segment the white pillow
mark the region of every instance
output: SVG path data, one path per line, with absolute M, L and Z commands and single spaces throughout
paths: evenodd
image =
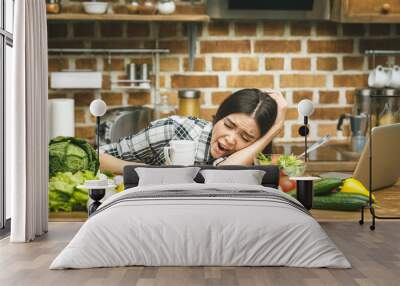
M 199 171 L 204 178 L 206 183 L 231 183 L 244 184 L 257 185 L 261 185 L 264 176 L 266 172 L 262 170 L 229 170 L 208 169 Z
M 195 183 L 194 179 L 201 168 L 197 167 L 193 167 L 171 168 L 149 168 L 139 167 L 134 169 L 138 175 L 139 179 L 138 186 L 159 185 L 172 184 Z

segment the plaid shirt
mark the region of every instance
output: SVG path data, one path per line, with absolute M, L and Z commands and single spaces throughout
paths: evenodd
M 169 141 L 174 140 L 192 140 L 196 142 L 195 164 L 212 164 L 212 158 L 210 154 L 210 146 L 212 130 L 212 123 L 202 119 L 191 117 L 170 116 L 170 117 L 151 122 L 147 128 L 137 133 L 120 139 L 117 143 L 113 143 L 106 145 L 100 147 L 101 151 L 123 160 L 130 161 L 139 161 L 151 165 L 165 165 L 165 160 L 163 150 L 164 147 L 169 145 Z

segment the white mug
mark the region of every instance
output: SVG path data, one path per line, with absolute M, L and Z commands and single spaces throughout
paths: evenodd
M 382 67 L 384 66 L 378 65 L 374 70 L 370 72 L 368 79 L 368 84 L 370 87 L 381 88 L 382 88 L 388 85 L 390 80 L 390 70 L 391 69 L 387 68 Z
M 170 140 L 170 147 L 164 147 L 164 153 L 165 161 L 166 165 L 193 165 L 195 161 L 195 151 L 196 145 L 194 141 L 188 140 Z
M 391 69 L 389 81 L 388 85 L 393 88 L 400 88 L 400 67 L 396 65 Z

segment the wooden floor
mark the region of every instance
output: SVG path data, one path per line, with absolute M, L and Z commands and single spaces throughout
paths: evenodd
M 384 286 L 399 285 L 400 261 L 400 222 L 394 221 L 379 221 L 375 231 L 370 231 L 367 225 L 361 226 L 356 222 L 322 222 L 321 224 L 331 238 L 343 252 L 354 268 L 348 270 L 336 269 L 311 269 L 280 267 L 132 267 L 77 270 L 48 270 L 48 266 L 58 253 L 64 248 L 83 223 L 78 222 L 50 223 L 49 233 L 29 244 L 10 244 L 7 238 L 0 241 L 0 286 L 30 285 L 80 286 L 95 285 L 138 285 L 142 286 L 165 285 L 169 286 L 190 285 L 258 285 L 380 285 Z

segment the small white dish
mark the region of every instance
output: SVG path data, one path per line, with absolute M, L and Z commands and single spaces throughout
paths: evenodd
M 113 181 L 114 180 L 105 179 L 101 179 L 99 180 L 86 180 L 84 184 L 85 185 L 78 185 L 77 188 L 84 189 L 102 189 L 115 188 L 116 186 Z
M 83 2 L 84 11 L 88 14 L 103 14 L 107 11 L 108 3 L 109 2 Z

